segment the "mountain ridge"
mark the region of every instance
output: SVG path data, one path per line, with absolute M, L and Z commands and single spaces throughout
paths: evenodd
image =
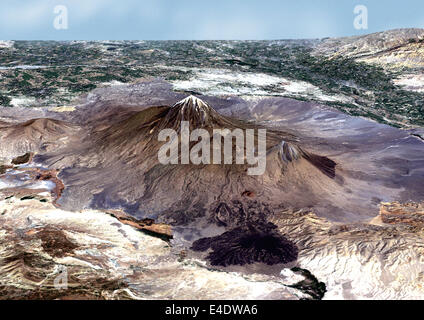
M 380 65 L 392 69 L 398 69 L 403 67 L 414 68 L 424 68 L 424 29 L 414 28 L 406 28 L 404 29 L 396 29 L 357 36 L 324 39 L 315 47 L 313 51 L 315 55 L 324 55 L 333 58 L 343 57 L 351 58 L 361 62 Z

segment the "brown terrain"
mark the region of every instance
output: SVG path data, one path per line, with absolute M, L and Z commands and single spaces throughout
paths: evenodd
M 31 120 L 32 115 L 16 115 L 13 121 L 3 121 L 0 130 L 1 183 L 6 180 L 12 187 L 0 188 L 3 214 L 0 218 L 3 225 L 19 224 L 19 233 L 9 226 L 1 235 L 9 244 L 0 262 L 0 275 L 14 269 L 24 284 L 30 288 L 53 272 L 55 263 L 72 265 L 70 273 L 76 277 L 71 282 L 75 289 L 60 297 L 125 298 L 141 297 L 146 289 L 140 281 L 144 276 L 160 297 L 190 297 L 195 291 L 183 289 L 181 294 L 167 293 L 168 285 L 197 275 L 210 280 L 221 267 L 245 272 L 250 277 L 265 277 L 268 286 L 279 285 L 264 297 L 286 297 L 323 296 L 321 281 L 325 282 L 330 296 L 361 297 L 368 295 L 381 297 L 420 296 L 423 291 L 415 285 L 424 272 L 417 257 L 420 251 L 422 231 L 407 227 L 412 219 L 419 220 L 421 205 L 406 204 L 400 211 L 395 204 L 381 206 L 381 221 L 376 222 L 381 202 L 417 203 L 424 199 L 424 145 L 422 141 L 401 130 L 343 114 L 332 109 L 312 103 L 276 98 L 248 101 L 203 97 L 199 99 L 171 92 L 162 81 L 145 82 L 134 85 L 95 90 L 86 102 L 68 113 L 44 111 Z M 202 128 L 210 132 L 216 128 L 267 129 L 266 172 L 261 176 L 247 176 L 248 165 L 162 165 L 158 160 L 158 132 L 166 127 L 180 131 L 181 120 L 189 121 L 191 128 Z M 287 268 L 289 264 L 310 270 L 314 276 L 308 283 L 315 287 L 293 292 L 275 270 Z M 2 290 L 15 286 L 16 292 L 8 296 L 33 298 L 37 291 L 5 281 Z M 415 271 L 401 280 L 398 275 L 405 275 L 406 265 L 396 263 L 396 259 L 412 264 Z M 78 274 L 86 274 L 94 290 L 83 286 Z M 39 293 L 45 298 L 58 297 L 51 288 Z M 228 116 L 234 108 L 243 109 L 240 119 Z M 132 267 L 135 260 L 143 264 L 141 273 Z M 196 264 L 199 259 L 207 261 L 208 271 Z M 233 275 L 224 273 L 221 280 L 231 283 Z M 38 279 L 27 279 L 31 273 L 37 274 Z M 121 251 L 132 256 L 125 260 Z M 221 288 L 223 296 L 232 294 Z M 4 111 L 10 119 L 11 111 Z M 209 290 L 201 296 L 209 297 Z M 38 242 L 34 249 L 29 245 Z
M 420 226 L 424 227 L 424 203 L 409 203 L 401 204 L 398 202 L 394 202 L 392 203 L 383 203 L 380 208 L 380 218 L 383 223 L 392 224 L 406 224 Z

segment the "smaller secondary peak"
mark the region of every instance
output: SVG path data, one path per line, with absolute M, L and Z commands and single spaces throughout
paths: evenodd
M 295 145 L 287 142 L 283 140 L 280 144 L 280 148 L 279 152 L 281 157 L 281 160 L 285 163 L 289 163 L 299 159 L 304 155 L 304 153 L 302 149 Z

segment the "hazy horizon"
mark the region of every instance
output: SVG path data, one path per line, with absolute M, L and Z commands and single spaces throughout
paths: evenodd
M 56 42 L 76 42 L 80 41 L 89 42 L 105 42 L 109 41 L 114 42 L 123 42 L 128 41 L 132 42 L 143 41 L 181 41 L 219 41 L 253 41 L 251 42 L 260 41 L 290 41 L 303 40 L 307 41 L 320 40 L 328 38 L 337 38 L 350 37 L 361 36 L 379 33 L 383 32 L 400 30 L 405 29 L 417 29 L 424 30 L 424 28 L 416 28 L 413 27 L 409 28 L 399 28 L 382 30 L 366 33 L 359 35 L 349 35 L 337 37 L 328 37 L 330 36 L 315 38 L 287 38 L 265 39 L 28 39 L 0 39 L 0 41 L 19 41 L 26 42 L 24 41 L 32 42 L 50 42 L 48 41 Z
M 424 18 L 421 13 L 424 9 L 424 3 L 417 0 L 401 1 L 389 0 L 384 3 L 368 0 L 361 1 L 353 0 L 340 1 L 334 0 L 324 0 L 316 3 L 300 0 L 294 3 L 286 0 L 248 1 L 235 0 L 231 1 L 218 0 L 213 2 L 196 2 L 192 0 L 173 1 L 165 0 L 147 1 L 123 0 L 118 3 L 111 0 L 72 0 L 30 0 L 17 2 L 9 0 L 4 0 L 0 5 L 0 39 L 5 40 L 144 40 L 274 40 L 313 39 L 361 35 L 401 28 L 424 28 Z M 368 25 L 366 29 L 355 29 L 353 22 L 355 18 L 354 8 L 358 5 L 364 5 L 368 11 Z M 68 28 L 59 31 L 53 27 L 56 6 L 66 6 L 68 16 Z

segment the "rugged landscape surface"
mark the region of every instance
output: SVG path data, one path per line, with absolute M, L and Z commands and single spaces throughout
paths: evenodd
M 83 94 L 87 94 L 95 88 L 120 83 L 131 83 L 142 78 L 160 77 L 170 82 L 175 90 L 198 94 L 242 96 L 251 99 L 258 96 L 281 96 L 329 104 L 348 114 L 370 118 L 379 122 L 412 129 L 423 126 L 424 117 L 422 108 L 423 94 L 423 29 L 399 29 L 364 36 L 332 39 L 256 41 L 82 41 L 61 42 L 13 41 L 0 42 L 0 80 L 2 84 L 0 91 L 0 105 L 20 107 L 47 107 L 57 111 L 72 107 Z
M 268 42 L 190 42 L 8 43 L 2 48 L 5 106 L 0 108 L 0 291 L 2 298 L 23 299 L 153 299 L 219 298 L 226 299 L 395 299 L 422 298 L 423 260 L 424 144 L 421 123 L 423 97 L 414 79 L 410 88 L 400 86 L 398 76 L 419 77 L 422 73 L 421 59 L 422 29 L 392 31 L 358 38 Z M 266 129 L 266 170 L 262 176 L 247 175 L 248 166 L 234 164 L 164 165 L 158 162 L 160 129 L 181 130 L 181 121 L 188 121 L 190 129 Z M 99 82 L 88 79 L 87 95 L 80 90 L 65 106 L 61 89 L 72 83 L 72 68 L 83 67 L 65 65 L 74 54 L 76 63 L 86 58 L 87 68 L 78 71 L 90 73 L 100 61 L 111 61 L 139 72 L 152 60 L 166 62 L 151 69 L 153 77 L 165 75 L 168 81 L 148 78 L 142 73 L 121 80 L 132 84 L 114 83 L 94 88 Z M 35 87 L 48 72 L 57 72 L 57 68 L 65 68 L 69 74 L 50 75 L 57 83 L 46 82 L 43 86 L 54 91 L 42 97 Z M 48 67 L 40 60 L 46 52 L 55 53 Z M 26 92 L 14 83 L 27 74 Z M 203 52 L 206 65 L 198 66 L 196 52 Z M 14 94 L 27 94 L 23 104 L 16 104 Z M 76 54 L 80 49 L 91 53 L 82 58 Z M 65 279 L 68 285 L 58 288 L 56 281 Z M 106 66 L 102 72 L 120 73 Z M 389 63 L 394 55 L 402 64 Z M 143 58 L 131 56 L 142 49 Z M 80 86 L 85 80 L 85 75 L 76 80 Z M 232 152 L 240 151 L 232 141 Z

